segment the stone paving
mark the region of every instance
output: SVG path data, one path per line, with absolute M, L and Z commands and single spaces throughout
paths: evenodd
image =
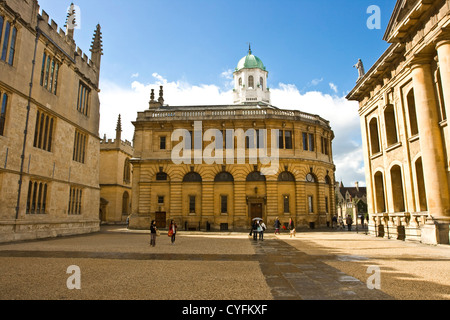
M 121 227 L 103 227 L 100 233 L 87 235 L 0 245 L 0 299 L 89 300 L 383 300 L 410 299 L 448 299 L 450 291 L 449 265 L 450 259 L 450 248 L 446 246 L 437 247 L 375 238 L 354 233 L 322 231 L 299 233 L 295 239 L 286 235 L 276 236 L 267 232 L 264 241 L 255 241 L 244 233 L 205 233 L 179 232 L 174 246 L 166 235 L 157 238 L 157 247 L 150 247 L 148 231 L 129 231 Z M 370 265 L 377 265 L 383 270 L 381 290 L 369 289 L 366 282 L 370 275 L 366 271 Z M 67 268 L 72 265 L 80 266 L 82 290 L 69 290 L 66 284 L 68 277 Z M 426 267 L 422 277 L 417 274 L 417 265 Z M 387 251 L 392 255 L 404 259 L 387 259 Z M 417 294 L 414 288 L 421 288 Z M 390 273 L 395 270 L 395 277 Z

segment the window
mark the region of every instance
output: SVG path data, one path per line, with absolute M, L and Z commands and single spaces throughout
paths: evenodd
M 313 213 L 314 212 L 313 201 L 313 196 L 308 196 L 308 211 L 309 213 Z
M 392 145 L 398 142 L 397 132 L 397 128 L 394 109 L 392 105 L 390 105 L 385 109 L 384 114 L 385 121 L 386 137 L 388 146 Z
M 13 65 L 15 53 L 17 30 L 11 22 L 6 20 L 3 16 L 0 15 L 0 59 L 6 62 L 11 65 Z M 4 29 L 4 34 L 2 33 Z M 2 37 L 3 34 L 3 39 Z
M 328 138 L 322 137 L 321 138 L 321 145 L 322 153 L 326 155 L 329 155 L 329 150 L 328 145 L 329 147 L 329 142 Z
M 158 204 L 164 204 L 164 196 L 158 196 Z
M 315 144 L 314 140 L 315 140 L 314 134 L 309 134 L 309 151 L 313 151 L 311 152 L 315 151 Z
M 0 104 L 1 108 L 0 119 L 0 135 L 3 136 L 4 134 L 6 123 L 6 113 L 7 109 L 8 95 L 5 93 L 2 94 L 0 91 Z
M 293 149 L 292 138 L 292 132 L 290 131 L 286 131 L 284 132 L 285 136 L 285 149 Z
M 69 200 L 68 213 L 70 215 L 81 215 L 82 211 L 82 198 L 83 190 L 79 188 L 73 187 L 71 187 L 70 190 Z
M 79 84 L 78 99 L 77 106 L 77 110 L 81 113 L 87 116 L 88 116 L 89 110 L 89 102 L 90 94 L 91 90 L 88 88 L 89 87 L 81 82 Z
M 85 163 L 85 156 L 86 150 L 87 136 L 77 130 L 75 132 L 74 144 L 73 153 L 73 161 L 76 161 L 81 163 Z
M 130 161 L 128 157 L 126 160 L 125 158 L 124 166 L 123 179 L 124 183 L 130 183 L 131 179 L 130 180 L 131 174 L 131 170 Z
M 290 207 L 289 203 L 290 197 L 289 195 L 284 195 L 283 198 L 284 201 L 283 202 L 284 213 L 290 213 Z
M 27 201 L 26 214 L 46 214 L 47 194 L 47 183 L 35 181 L 30 181 L 28 189 Z
M 259 83 L 262 90 L 264 90 L 264 82 L 262 77 L 260 77 L 260 83 Z
M 253 76 L 249 76 L 248 81 L 248 87 L 250 88 L 254 88 L 254 78 Z
M 5 27 L 4 37 L 3 42 L 1 54 L 0 58 L 2 59 L 0 60 L 6 61 L 6 58 L 8 46 L 10 33 L 11 25 L 9 21 L 7 21 Z
M 328 198 L 329 197 L 325 196 L 325 212 L 328 213 L 329 213 Z
M 196 201 L 196 197 L 194 196 L 189 196 L 189 213 L 195 213 Z
M 370 136 L 371 147 L 372 155 L 379 153 L 381 151 L 380 146 L 379 136 L 378 131 L 378 122 L 376 118 L 373 118 L 370 122 L 369 124 Z
M 40 85 L 42 86 L 50 92 L 56 95 L 57 91 L 59 70 L 60 68 L 60 63 L 56 59 L 46 52 L 44 52 L 43 57 L 41 74 Z
M 156 181 L 167 181 L 168 179 L 168 178 L 167 174 L 163 172 L 160 172 L 156 174 Z
M 221 196 L 221 213 L 228 213 L 228 196 Z
M 308 151 L 308 135 L 307 133 L 303 133 L 302 135 L 303 141 L 303 149 L 304 151 Z
M 166 137 L 164 136 L 165 137 L 160 137 L 160 150 L 166 150 Z
M 39 110 L 37 111 L 35 131 L 34 142 L 33 146 L 40 149 L 50 152 L 52 151 L 53 132 L 54 122 L 54 118 L 47 114 Z
M 242 84 L 242 78 L 239 78 L 239 85 L 241 88 Z
M 317 180 L 313 174 L 312 173 L 308 173 L 306 176 L 306 181 L 311 183 L 315 183 Z
M 279 140 L 278 138 L 279 142 L 278 145 L 279 149 L 284 149 L 284 143 L 283 132 L 281 129 L 279 132 Z
M 414 91 L 412 88 L 407 95 L 407 101 L 409 118 L 410 130 L 411 136 L 416 136 L 419 132 L 417 118 L 415 100 Z

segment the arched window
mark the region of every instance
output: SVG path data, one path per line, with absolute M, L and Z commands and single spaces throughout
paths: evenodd
M 126 183 L 130 183 L 131 171 L 130 163 L 129 158 L 126 158 L 124 163 L 123 180 Z
M 417 135 L 419 133 L 417 120 L 416 109 L 414 93 L 414 89 L 411 89 L 407 95 L 407 99 L 408 111 L 409 117 L 410 131 L 411 136 Z
M 6 116 L 8 97 L 5 92 L 2 96 L 1 91 L 0 94 L 0 135 L 3 136 L 6 122 Z
M 264 89 L 264 82 L 263 77 L 260 77 L 260 86 L 263 91 Z
M 124 215 L 128 215 L 129 211 L 129 196 L 128 192 L 125 191 L 123 194 L 122 205 L 122 214 Z
M 386 212 L 385 196 L 384 187 L 384 182 L 383 175 L 381 172 L 377 172 L 374 177 L 375 194 L 376 206 L 376 212 L 378 213 L 382 213 Z
M 325 182 L 327 185 L 331 185 L 331 178 L 327 175 L 325 178 Z
M 293 174 L 287 171 L 286 171 L 279 173 L 278 180 L 280 182 L 295 182 L 295 178 Z
M 306 181 L 310 183 L 316 183 L 317 181 L 317 179 L 315 175 L 311 173 L 308 173 L 306 176 Z
M 391 169 L 390 173 L 391 175 L 392 194 L 394 205 L 394 212 L 404 212 L 405 210 L 405 206 L 403 188 L 403 181 L 401 169 L 399 165 L 394 165 Z
M 392 105 L 388 105 L 384 111 L 385 125 L 387 142 L 388 146 L 392 145 L 398 142 L 396 120 L 394 107 Z
M 217 182 L 234 182 L 234 180 L 233 176 L 229 173 L 224 171 L 225 172 L 219 172 L 221 173 L 217 174 L 214 181 Z
M 372 155 L 379 153 L 381 151 L 380 147 L 380 143 L 378 129 L 378 122 L 376 118 L 374 118 L 370 121 L 369 126 L 370 138 Z
M 156 175 L 156 180 L 159 181 L 167 181 L 168 179 L 168 175 L 166 173 L 162 172 L 158 172 Z
M 246 181 L 249 182 L 266 181 L 266 177 L 259 172 L 260 171 L 255 171 L 253 172 L 252 172 L 247 176 Z
M 184 182 L 202 182 L 202 178 L 198 173 L 194 172 L 190 172 L 184 176 L 183 181 Z
M 249 76 L 248 79 L 248 87 L 250 88 L 254 88 L 254 78 L 253 76 Z
M 418 209 L 422 212 L 424 212 L 428 210 L 427 202 L 427 198 L 424 179 L 422 161 L 422 157 L 418 158 L 415 163 L 416 175 L 417 186 L 419 202 L 418 205 L 419 205 Z
M 242 84 L 242 78 L 239 78 L 239 85 L 241 88 Z

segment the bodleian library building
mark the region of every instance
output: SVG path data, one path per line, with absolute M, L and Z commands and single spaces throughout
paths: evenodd
M 432 244 L 449 244 L 450 202 L 449 190 L 450 182 L 450 135 L 447 118 L 450 113 L 450 0 L 411 0 L 397 2 L 383 39 L 391 45 L 366 74 L 361 74 L 354 89 L 348 94 L 347 99 L 358 101 L 364 150 L 368 208 L 370 219 L 370 233 L 376 236 L 419 241 Z

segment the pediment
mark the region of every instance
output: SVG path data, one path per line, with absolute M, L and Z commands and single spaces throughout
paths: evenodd
M 383 40 L 390 42 L 396 42 L 395 39 L 398 38 L 402 38 L 407 23 L 415 20 L 419 17 L 417 15 L 422 13 L 423 11 L 417 8 L 424 9 L 429 8 L 429 4 L 433 2 L 433 0 L 398 0 L 396 4 L 392 15 L 385 33 Z

